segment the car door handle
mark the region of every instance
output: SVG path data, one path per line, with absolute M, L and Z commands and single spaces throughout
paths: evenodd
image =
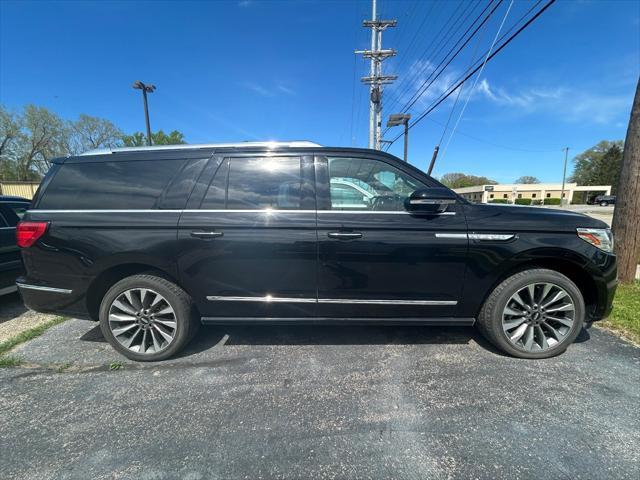
M 191 237 L 206 239 L 208 239 L 220 237 L 224 235 L 223 232 L 211 231 L 193 231 L 190 233 Z
M 327 235 L 330 238 L 344 240 L 355 239 L 362 238 L 363 234 L 360 232 L 328 232 Z

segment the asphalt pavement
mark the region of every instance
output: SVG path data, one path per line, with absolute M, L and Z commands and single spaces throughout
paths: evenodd
M 640 349 L 600 329 L 585 330 L 565 354 L 549 360 L 518 360 L 499 354 L 478 336 L 472 327 L 276 326 L 206 327 L 181 358 L 154 364 L 135 364 L 116 354 L 104 341 L 94 323 L 70 319 L 12 353 L 27 362 L 25 366 L 0 369 L 0 477 L 7 479 L 319 479 L 324 478 L 347 479 L 608 479 L 640 479 Z

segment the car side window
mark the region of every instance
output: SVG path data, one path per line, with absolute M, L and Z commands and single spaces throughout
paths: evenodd
M 21 218 L 15 211 L 12 205 L 5 204 L 0 207 L 0 227 L 15 227 Z
M 397 211 L 405 211 L 404 204 L 406 198 L 415 190 L 427 187 L 423 183 L 385 162 L 378 160 L 362 158 L 328 157 L 329 189 L 332 210 Z
M 227 209 L 250 210 L 274 209 L 281 210 L 301 209 L 302 188 L 301 157 L 237 157 L 225 159 L 213 178 L 201 205 L 201 209 Z
M 18 220 L 21 220 L 28 209 L 29 208 L 29 204 L 25 203 L 10 203 L 12 204 L 7 204 L 9 208 L 13 211 L 13 213 L 17 216 Z

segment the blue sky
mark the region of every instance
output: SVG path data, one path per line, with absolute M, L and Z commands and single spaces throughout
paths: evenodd
M 361 26 L 362 19 L 370 17 L 370 1 L 285 1 L 53 2 L 0 1 L 0 103 L 14 110 L 28 103 L 46 106 L 67 119 L 82 113 L 107 118 L 127 132 L 145 129 L 140 93 L 130 86 L 137 79 L 157 85 L 157 91 L 150 96 L 152 129 L 181 130 L 190 143 L 268 139 L 310 139 L 325 145 L 367 146 L 368 94 L 358 79 L 368 73 L 368 65 L 352 51 L 369 47 L 368 31 Z M 604 139 L 624 139 L 636 81 L 640 73 L 640 2 L 636 0 L 584 1 L 559 1 L 488 64 L 471 95 L 463 118 L 434 174 L 461 171 L 510 182 L 521 175 L 534 175 L 545 181 L 560 181 L 562 173 L 562 148 L 569 145 L 571 156 Z M 398 18 L 398 27 L 384 33 L 383 46 L 398 49 L 398 56 L 385 62 L 384 71 L 399 75 L 399 80 L 384 92 L 390 108 L 394 97 L 407 99 L 438 59 L 427 47 L 459 5 L 459 1 L 378 0 L 384 18 Z M 412 113 L 416 116 L 467 66 L 471 58 L 488 48 L 508 8 L 508 0 L 500 6 L 476 45 L 475 40 L 416 104 Z M 454 95 L 410 131 L 410 162 L 425 169 L 453 105 Z M 516 1 L 505 22 L 505 30 L 534 3 L 530 1 Z M 461 95 L 451 126 L 470 92 L 471 81 Z M 400 140 L 390 150 L 399 155 L 403 154 Z

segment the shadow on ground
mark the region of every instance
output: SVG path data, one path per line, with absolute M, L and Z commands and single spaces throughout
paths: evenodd
M 327 325 L 245 325 L 225 326 L 202 326 L 197 335 L 177 357 L 187 357 L 218 346 L 251 345 L 404 345 L 431 344 L 468 344 L 473 341 L 488 351 L 500 355 L 504 355 L 480 335 L 474 327 L 450 326 L 379 326 L 375 325 L 351 326 Z M 97 342 L 106 342 L 98 325 L 80 337 L 80 341 Z M 584 328 L 575 341 L 579 343 L 589 340 L 590 334 Z
M 21 315 L 27 311 L 18 293 L 14 292 L 0 297 L 0 324 L 13 319 Z

